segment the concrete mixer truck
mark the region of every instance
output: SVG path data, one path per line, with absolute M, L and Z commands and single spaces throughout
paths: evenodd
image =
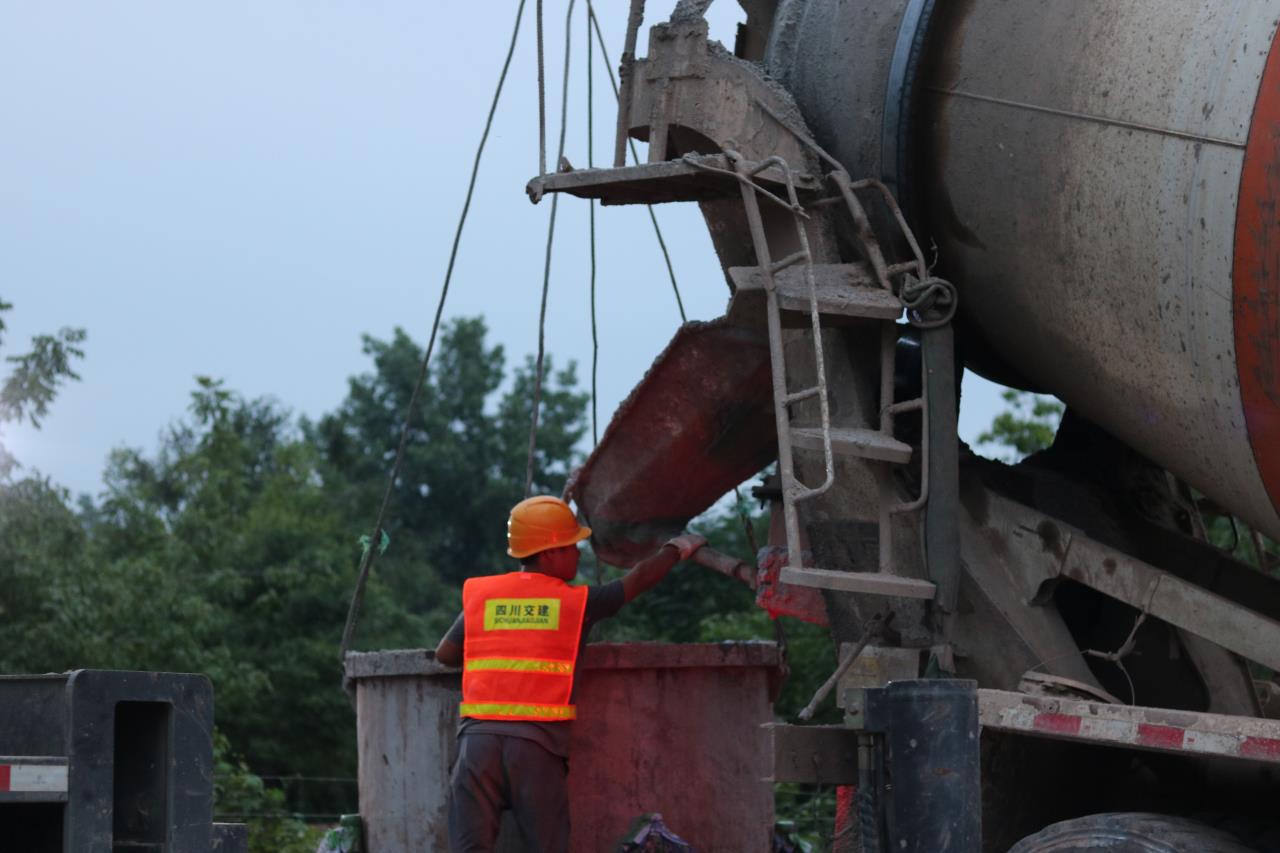
M 1280 658 L 1280 582 L 1207 541 L 1206 509 L 1280 539 L 1280 127 L 1280 1 L 1263 0 L 740 0 L 747 14 L 732 50 L 707 38 L 706 0 L 681 0 L 666 20 L 633 0 L 624 56 L 614 168 L 560 171 L 531 181 L 532 198 L 557 191 L 612 204 L 698 203 L 723 267 L 730 301 L 723 319 L 681 328 L 569 485 L 603 560 L 628 566 L 730 489 L 767 468 L 775 472 L 755 492 L 772 507 L 771 538 L 752 567 L 721 559 L 718 566 L 755 587 L 762 607 L 829 625 L 838 647 L 879 660 L 888 688 L 848 678 L 837 689 L 848 725 L 837 731 L 778 727 L 779 779 L 857 784 L 865 850 L 977 850 L 979 800 L 983 849 L 1219 851 L 1275 848 L 1280 729 L 1264 708 Z M 956 437 L 957 383 L 964 368 L 1017 388 L 1055 394 L 1069 407 L 1052 448 L 1011 467 L 975 457 Z M 955 717 L 931 702 L 927 677 L 971 689 Z M 950 730 L 971 758 L 925 756 Z M 627 138 L 648 142 L 648 161 L 629 165 L 623 159 Z M 888 707 L 913 708 L 916 729 L 906 733 Z

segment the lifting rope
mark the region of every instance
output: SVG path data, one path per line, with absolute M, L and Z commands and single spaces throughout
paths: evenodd
M 682 323 L 688 322 L 669 251 L 665 242 L 652 205 L 646 205 L 666 266 L 676 300 Z M 588 14 L 591 21 L 616 100 L 621 104 L 619 88 L 609 57 L 607 48 L 592 2 L 588 0 L 587 4 Z M 640 164 L 634 140 L 627 139 L 633 163 Z
M 538 333 L 538 346 L 528 446 L 524 498 L 530 497 L 531 493 L 536 453 L 536 435 L 540 408 L 545 348 L 545 327 L 556 219 L 559 193 L 553 195 L 546 244 Z M 575 0 L 569 0 L 566 16 L 565 31 L 565 45 L 562 84 L 562 101 L 561 120 L 556 162 L 558 168 L 563 159 L 566 138 L 569 76 L 571 56 L 571 21 Z M 546 99 L 540 74 L 539 101 Z M 539 56 L 542 55 L 541 34 L 539 30 Z
M 547 172 L 546 165 L 546 124 L 545 91 L 544 44 L 543 23 L 543 0 L 536 0 L 536 47 L 539 125 L 539 177 L 544 178 Z
M 356 586 L 349 609 L 340 648 L 340 659 L 344 659 L 352 643 L 363 602 L 367 581 L 377 557 L 383 549 L 385 516 L 405 453 L 413 414 L 427 375 L 428 367 L 440 325 L 462 236 L 472 200 L 482 156 L 485 149 L 516 46 L 526 0 L 519 1 L 510 42 L 475 156 L 466 194 L 455 233 L 428 344 L 421 362 L 418 377 L 403 419 L 403 425 L 396 454 L 369 543 L 378 543 L 364 549 Z
M 591 402 L 593 448 L 599 443 L 597 398 L 597 383 L 599 349 L 596 304 L 596 237 L 594 199 L 588 199 L 589 206 L 590 310 L 592 337 Z M 586 30 L 587 130 L 587 169 L 594 168 L 593 67 L 594 60 L 592 31 L 591 27 L 593 18 L 590 0 L 587 0 Z

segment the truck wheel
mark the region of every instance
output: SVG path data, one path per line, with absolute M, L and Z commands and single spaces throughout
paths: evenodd
M 1189 819 L 1144 813 L 1112 813 L 1100 814 L 1059 822 L 1021 840 L 1010 849 L 1009 853 L 1094 853 L 1104 850 L 1113 853 L 1257 853 L 1254 849 L 1241 844 L 1234 836 Z

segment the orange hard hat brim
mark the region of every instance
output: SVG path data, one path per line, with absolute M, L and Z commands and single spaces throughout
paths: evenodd
M 545 544 L 539 547 L 516 549 L 508 547 L 507 554 L 514 558 L 521 559 L 540 552 L 562 547 L 568 547 L 588 539 L 592 534 L 591 528 L 579 525 L 577 533 L 570 537 L 567 541 Z

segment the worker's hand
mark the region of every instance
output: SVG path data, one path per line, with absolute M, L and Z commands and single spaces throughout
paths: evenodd
M 706 538 L 702 536 L 686 532 L 674 537 L 664 544 L 670 545 L 678 550 L 681 560 L 687 560 L 697 550 L 707 544 Z

